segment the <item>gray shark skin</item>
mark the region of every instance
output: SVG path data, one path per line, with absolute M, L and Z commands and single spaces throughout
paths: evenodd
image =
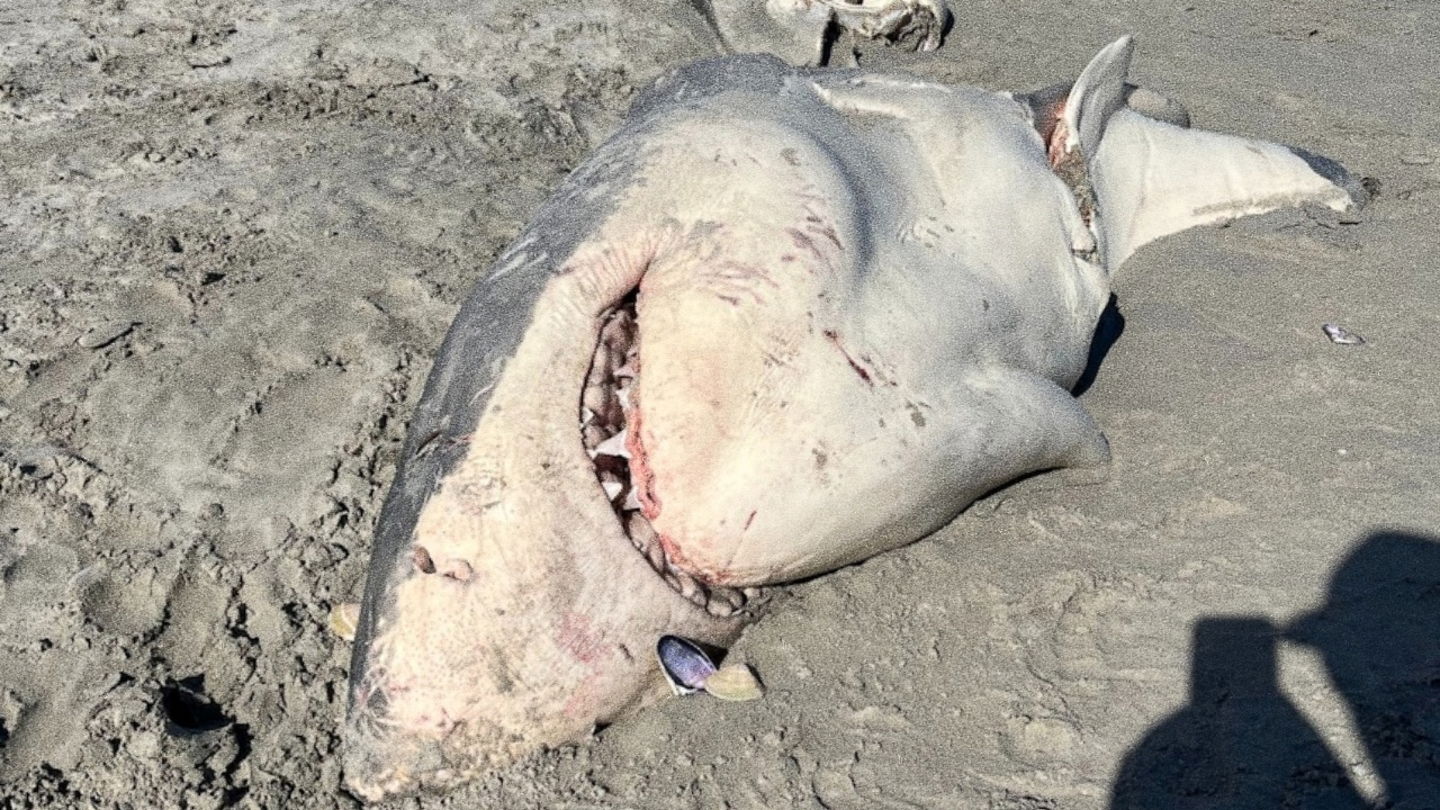
M 934 84 L 905 75 L 795 69 L 771 57 L 733 56 L 693 64 L 661 80 L 637 101 L 625 126 L 577 169 L 476 287 L 451 326 L 414 418 L 379 525 L 354 648 L 344 746 L 347 786 L 366 800 L 454 784 L 578 738 L 669 692 L 650 651 L 663 633 L 724 647 L 759 613 L 756 589 L 822 573 L 927 536 L 985 492 L 1039 469 L 1104 467 L 1110 452 L 1101 430 L 1068 392 L 1084 370 L 1095 325 L 1110 295 L 1110 273 L 1142 244 L 1193 226 L 1304 203 L 1349 208 L 1364 192 L 1336 163 L 1284 146 L 1186 128 L 1183 111 L 1125 84 L 1132 44 L 1126 37 L 1102 50 L 1071 86 L 1024 95 Z

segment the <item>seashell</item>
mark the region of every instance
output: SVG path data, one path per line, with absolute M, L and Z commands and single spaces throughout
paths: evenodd
M 662 671 L 674 694 L 679 695 L 692 694 L 703 689 L 706 682 L 718 670 L 708 654 L 694 642 L 679 636 L 662 635 L 657 643 L 656 652 Z
M 708 694 L 720 699 L 730 701 L 748 701 L 757 699 L 763 696 L 764 689 L 754 672 L 745 664 L 736 662 L 724 665 L 706 679 L 702 687 Z
M 354 640 L 360 609 L 360 603 L 343 603 L 333 606 L 329 613 L 328 620 L 328 626 L 333 633 L 344 641 L 349 642 Z
M 725 701 L 746 701 L 758 699 L 765 690 L 754 673 L 746 664 L 735 662 L 717 668 L 708 653 L 696 643 L 680 636 L 664 635 L 658 641 L 656 651 L 662 670 L 675 695 L 689 695 L 701 690 Z
M 1331 323 L 1322 324 L 1322 329 L 1331 342 L 1340 345 L 1360 345 L 1366 342 L 1364 338 L 1358 334 L 1350 331 L 1340 325 Z

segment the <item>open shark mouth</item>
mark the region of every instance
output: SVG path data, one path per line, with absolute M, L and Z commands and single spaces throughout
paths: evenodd
M 581 396 L 579 422 L 583 445 L 593 463 L 596 477 L 621 526 L 635 548 L 646 558 L 653 569 L 679 594 L 716 617 L 729 617 L 753 607 L 762 590 L 756 587 L 736 588 L 709 585 L 671 564 L 651 520 L 660 511 L 640 434 L 640 409 L 638 400 L 639 358 L 639 323 L 636 311 L 638 290 L 633 291 L 601 316 L 602 325 Z

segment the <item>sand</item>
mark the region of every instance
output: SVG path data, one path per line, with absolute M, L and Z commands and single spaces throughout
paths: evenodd
M 1116 462 L 1106 482 L 1078 487 L 1043 475 L 989 496 L 932 539 L 788 589 L 736 647 L 770 688 L 755 704 L 677 698 L 570 748 L 448 797 L 396 802 L 399 807 L 873 808 L 1348 807 L 1389 800 L 1407 810 L 1440 806 L 1440 500 L 1440 268 L 1440 88 L 1433 63 L 1440 22 L 1433 4 L 1341 1 L 1057 4 L 987 1 L 956 4 L 957 24 L 936 55 L 867 46 L 862 63 L 999 89 L 1029 89 L 1074 76 L 1098 47 L 1127 31 L 1139 39 L 1134 79 L 1185 102 L 1197 126 L 1303 145 L 1382 183 L 1379 198 L 1355 216 L 1298 210 L 1190 232 L 1142 249 L 1116 277 L 1121 329 L 1082 398 L 1110 437 Z M 373 527 L 406 423 L 440 339 L 464 292 L 569 169 L 615 126 L 631 95 L 665 68 L 715 49 L 686 2 L 343 2 L 339 0 L 9 0 L 0 7 L 0 805 L 16 808 L 350 808 L 336 757 L 349 650 L 325 628 L 330 607 L 358 597 Z M 1320 331 L 1330 321 L 1365 336 L 1364 346 L 1333 345 Z

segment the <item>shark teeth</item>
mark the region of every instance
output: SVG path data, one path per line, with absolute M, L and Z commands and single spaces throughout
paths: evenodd
M 636 294 L 630 294 L 601 316 L 599 336 L 578 405 L 578 426 L 584 450 L 594 465 L 597 481 L 627 536 L 656 572 L 677 594 L 720 619 L 754 608 L 762 592 L 753 588 L 739 589 L 709 585 L 670 564 L 655 529 L 641 511 L 642 504 L 631 474 L 628 421 L 637 403 L 635 392 L 639 370 L 639 329 L 636 311 Z
M 630 459 L 630 453 L 626 446 L 628 430 L 623 430 L 609 437 L 596 446 L 595 451 L 596 455 L 610 455 Z

